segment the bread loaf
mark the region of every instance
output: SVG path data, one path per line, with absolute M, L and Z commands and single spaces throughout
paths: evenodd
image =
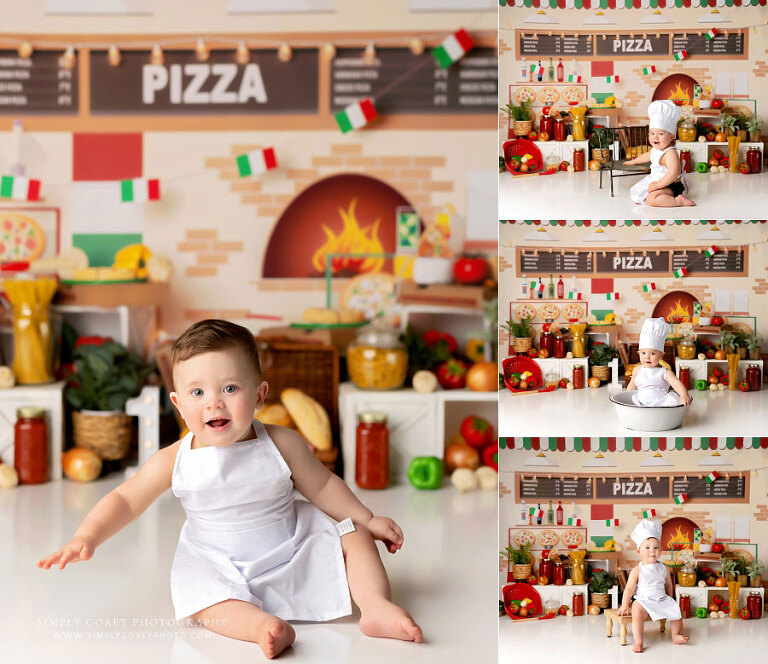
M 332 449 L 332 437 L 329 417 L 325 409 L 314 399 L 297 388 L 287 388 L 280 393 L 281 400 L 300 432 L 312 446 L 319 450 L 328 451 Z
M 255 411 L 254 417 L 264 424 L 269 424 L 282 426 L 292 428 L 296 428 L 295 423 L 284 406 L 280 404 L 267 404 L 260 410 Z

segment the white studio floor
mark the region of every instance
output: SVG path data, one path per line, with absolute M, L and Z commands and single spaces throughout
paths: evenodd
M 641 656 L 632 653 L 633 638 L 628 624 L 628 646 L 620 646 L 619 625 L 613 624 L 613 637 L 607 638 L 605 632 L 605 619 L 602 615 L 573 618 L 558 617 L 551 620 L 514 622 L 506 616 L 499 617 L 499 664 L 516 664 L 520 662 L 567 662 L 571 664 L 621 664 L 625 662 L 674 662 L 678 664 L 700 664 L 704 662 L 757 662 L 765 659 L 757 653 L 768 650 L 768 618 L 764 615 L 763 620 L 702 619 L 694 618 L 685 620 L 683 629 L 690 637 L 688 644 L 680 646 L 672 645 L 669 625 L 664 635 L 658 632 L 658 623 L 645 623 L 644 638 L 645 653 Z
M 100 547 L 92 560 L 45 572 L 34 565 L 39 558 L 65 544 L 92 505 L 120 482 L 120 474 L 116 473 L 88 485 L 67 480 L 0 491 L 0 514 L 2 587 L 5 610 L 0 625 L 3 664 L 134 662 L 149 664 L 265 661 L 259 646 L 213 634 L 203 627 L 174 626 L 169 581 L 170 569 L 184 514 L 176 498 L 168 491 L 137 520 Z M 297 643 L 279 658 L 304 664 L 381 663 L 432 663 L 497 662 L 497 602 L 498 562 L 497 491 L 460 494 L 447 482 L 439 491 L 418 491 L 405 485 L 378 492 L 360 492 L 361 499 L 377 514 L 392 516 L 403 528 L 406 544 L 395 556 L 383 553 L 393 590 L 393 600 L 405 607 L 422 626 L 425 641 L 420 645 L 366 637 L 358 629 L 359 614 L 325 624 L 297 623 Z
M 768 431 L 768 390 L 745 393 L 728 391 L 692 391 L 693 401 L 680 427 L 666 432 L 639 432 L 627 429 L 621 425 L 615 414 L 608 385 L 596 389 L 590 388 L 574 390 L 557 389 L 548 393 L 515 395 L 507 390 L 500 391 L 499 401 L 499 435 L 505 437 L 571 437 L 575 436 L 608 437 L 729 437 L 766 436 Z
M 688 173 L 690 196 L 698 204 L 694 207 L 674 208 L 655 208 L 633 203 L 629 197 L 629 189 L 640 177 L 621 177 L 614 179 L 614 198 L 610 193 L 610 178 L 603 172 L 603 188 L 599 190 L 599 173 L 590 171 L 578 173 L 558 172 L 550 176 L 532 177 L 516 177 L 505 171 L 499 174 L 499 219 L 748 219 L 765 218 L 768 213 L 768 172 L 748 175 L 726 173 L 718 174 Z

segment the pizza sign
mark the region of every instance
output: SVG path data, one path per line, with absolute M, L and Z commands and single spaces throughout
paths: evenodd
M 42 257 L 46 244 L 45 232 L 38 222 L 27 215 L 19 213 L 4 213 L 0 218 L 0 261 L 8 262 L 17 261 L 32 261 Z

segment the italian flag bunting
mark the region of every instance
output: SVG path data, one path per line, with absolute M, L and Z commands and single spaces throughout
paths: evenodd
M 40 200 L 40 181 L 20 176 L 13 176 L 3 175 L 0 180 L 0 198 L 8 198 L 20 201 L 36 201 Z
M 656 510 L 654 509 L 646 509 L 648 510 L 643 510 L 642 515 L 643 513 L 643 518 L 649 518 L 653 516 L 656 516 Z
M 159 179 L 135 178 L 137 179 L 124 180 L 120 181 L 121 189 L 121 198 L 122 202 L 144 202 L 160 199 L 160 188 Z
M 433 50 L 433 56 L 441 68 L 447 68 L 463 57 L 475 44 L 463 28 L 443 39 L 442 44 Z
M 684 49 L 674 54 L 674 60 L 679 62 L 687 58 L 688 56 L 687 51 Z
M 262 173 L 277 168 L 277 162 L 273 146 L 267 148 L 255 150 L 243 155 L 239 155 L 236 159 L 238 170 L 240 177 L 245 177 L 250 175 Z
M 718 34 L 718 30 L 716 28 L 712 28 L 704 35 L 707 41 L 711 41 Z
M 687 502 L 688 496 L 687 498 L 687 493 L 683 493 L 674 497 L 674 500 L 675 504 L 679 505 L 684 503 Z
M 377 117 L 377 113 L 375 109 L 371 98 L 365 98 L 360 101 L 349 105 L 343 110 L 335 114 L 336 121 L 340 129 L 343 134 L 353 130 L 358 129 L 366 125 Z
M 642 74 L 645 75 L 649 75 L 656 72 L 656 67 L 652 65 L 650 65 L 642 68 Z
M 656 290 L 656 286 L 655 282 L 649 282 L 651 283 L 646 283 L 642 285 L 642 291 L 645 293 L 651 292 Z
M 674 273 L 675 278 L 681 278 L 687 275 L 687 268 L 684 267 L 679 269 L 674 270 L 673 275 Z
M 705 480 L 708 484 L 712 484 L 719 476 L 718 472 L 716 471 L 712 471 L 705 479 Z
M 711 246 L 705 250 L 705 253 L 707 257 L 711 257 L 715 254 L 717 253 L 718 249 L 715 245 Z

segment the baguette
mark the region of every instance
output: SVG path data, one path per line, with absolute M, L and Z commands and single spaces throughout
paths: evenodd
M 327 412 L 316 400 L 300 390 L 295 388 L 287 388 L 281 392 L 280 398 L 288 413 L 294 421 L 300 432 L 313 447 L 322 451 L 330 451 L 332 447 L 332 438 L 330 422 Z

